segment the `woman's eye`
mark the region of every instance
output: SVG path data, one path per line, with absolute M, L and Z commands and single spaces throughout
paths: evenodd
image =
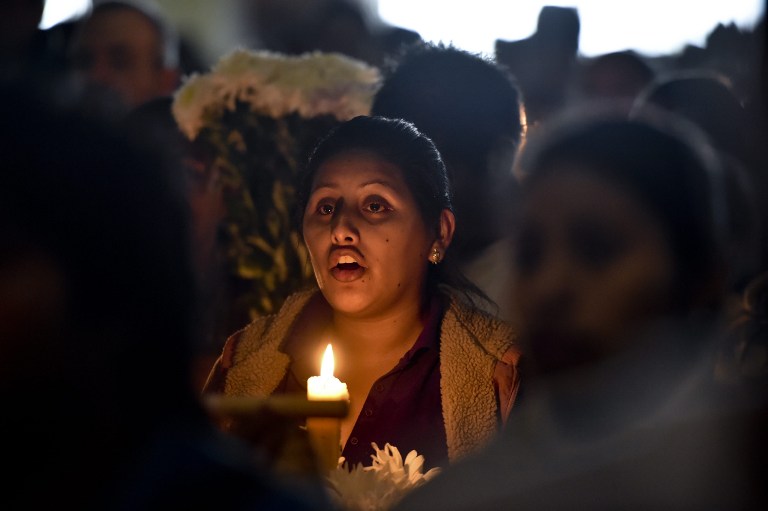
M 384 201 L 377 200 L 373 200 L 368 202 L 364 209 L 372 213 L 379 213 L 389 209 L 387 205 Z
M 330 215 L 334 212 L 334 208 L 333 205 L 327 203 L 323 203 L 318 206 L 317 210 L 319 214 L 324 215 Z

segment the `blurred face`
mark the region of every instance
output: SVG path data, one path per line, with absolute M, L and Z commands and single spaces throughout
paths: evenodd
M 419 307 L 428 269 L 428 257 L 435 238 L 423 221 L 418 207 L 398 167 L 367 152 L 346 152 L 331 158 L 320 166 L 315 176 L 303 221 L 304 236 L 319 287 L 334 310 L 347 314 L 366 317 L 385 314 L 400 307 Z
M 149 100 L 172 92 L 175 83 L 167 70 L 162 65 L 160 36 L 150 22 L 140 14 L 128 9 L 98 12 L 86 21 L 75 41 L 73 55 L 75 68 L 90 81 L 116 92 L 129 107 L 134 107 Z
M 516 241 L 513 293 L 517 320 L 530 348 L 535 366 L 545 374 L 595 362 L 624 349 L 629 337 L 648 321 L 666 310 L 674 277 L 673 257 L 659 224 L 635 199 L 613 185 L 576 169 L 568 169 L 544 178 L 529 191 L 524 202 L 519 237 Z

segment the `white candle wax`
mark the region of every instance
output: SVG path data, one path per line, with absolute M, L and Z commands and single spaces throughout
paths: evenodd
M 334 359 L 331 344 L 328 344 L 322 359 L 320 375 L 309 377 L 307 381 L 307 397 L 311 400 L 344 400 L 349 399 L 349 395 L 346 383 L 342 382 L 333 375 L 334 367 Z

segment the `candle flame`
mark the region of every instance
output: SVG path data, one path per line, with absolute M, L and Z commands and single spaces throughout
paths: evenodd
M 321 365 L 320 376 L 325 377 L 333 377 L 334 369 L 334 358 L 331 344 L 329 343 L 323 355 Z

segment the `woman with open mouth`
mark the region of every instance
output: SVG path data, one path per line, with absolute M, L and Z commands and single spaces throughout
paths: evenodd
M 455 226 L 446 168 L 434 144 L 411 123 L 379 117 L 359 116 L 341 125 L 321 141 L 310 158 L 299 188 L 300 226 L 319 289 L 301 290 L 289 298 L 277 314 L 259 318 L 229 338 L 210 375 L 204 392 L 238 396 L 263 396 L 286 393 L 306 394 L 308 377 L 316 375 L 323 350 L 332 343 L 337 377 L 348 385 L 350 412 L 341 422 L 341 453 L 348 466 L 371 464 L 372 442 L 382 447 L 388 442 L 404 454 L 414 450 L 425 457 L 425 467 L 444 466 L 483 445 L 495 435 L 508 416 L 518 389 L 517 363 L 520 356 L 511 327 L 481 309 L 479 301 L 487 298 L 452 266 L 449 249 Z

